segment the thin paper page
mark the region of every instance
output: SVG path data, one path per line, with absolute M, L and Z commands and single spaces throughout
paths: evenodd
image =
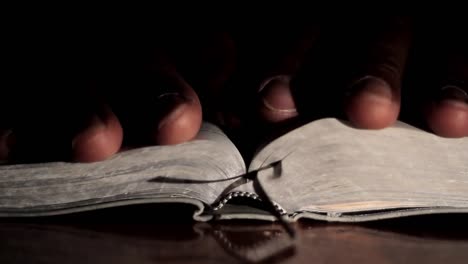
M 298 211 L 307 210 L 317 212 L 351 212 L 397 208 L 424 207 L 468 207 L 468 138 L 454 139 L 442 138 L 400 123 L 393 127 L 381 130 L 361 130 L 353 128 L 342 122 L 331 118 L 313 122 L 278 139 L 258 153 L 250 168 L 252 170 L 269 163 L 285 158 L 282 163 L 282 177 L 273 179 L 270 170 L 261 171 L 259 177 L 264 187 L 272 198 L 289 211 Z
M 46 211 L 50 209 L 59 210 L 65 208 L 98 204 L 102 202 L 123 201 L 138 197 L 179 197 L 194 198 L 210 204 L 228 183 L 192 184 L 150 182 L 154 178 L 160 176 L 175 178 L 182 178 L 211 180 L 229 177 L 245 173 L 245 166 L 241 156 L 229 139 L 215 126 L 208 124 L 204 124 L 196 140 L 182 144 L 170 146 L 154 146 L 130 150 L 119 153 L 108 160 L 100 162 L 79 164 L 75 163 L 55 162 L 39 164 L 0 166 L 0 213 L 31 210 Z

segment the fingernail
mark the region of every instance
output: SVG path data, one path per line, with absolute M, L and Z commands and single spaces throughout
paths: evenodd
M 378 77 L 370 76 L 365 76 L 352 84 L 349 89 L 346 95 L 350 97 L 363 95 L 370 96 L 374 99 L 381 100 L 385 100 L 387 101 L 392 99 L 393 95 L 392 89 L 388 83 L 384 80 Z
M 466 106 L 468 103 L 468 94 L 462 89 L 460 87 L 449 85 L 450 86 L 446 86 L 441 89 L 437 99 L 439 103 L 448 103 L 461 105 Z
M 8 162 L 9 156 L 10 153 L 12 149 L 16 142 L 16 138 L 15 135 L 11 129 L 9 129 L 0 134 L 0 164 Z
M 269 110 L 274 112 L 293 113 L 297 112 L 296 106 L 293 97 L 291 93 L 290 84 L 291 77 L 287 75 L 280 75 L 270 78 L 266 79 L 261 85 L 259 91 L 260 97 L 264 107 L 265 107 Z
M 192 102 L 193 100 L 177 92 L 173 92 L 171 93 L 165 93 L 159 96 L 158 96 L 156 105 L 158 114 L 160 116 L 160 120 L 158 124 L 158 131 L 165 125 L 169 122 L 178 118 L 183 112 L 188 103 Z

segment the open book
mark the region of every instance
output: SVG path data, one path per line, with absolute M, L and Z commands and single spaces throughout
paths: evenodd
M 382 130 L 362 130 L 351 127 L 346 122 L 332 118 L 326 118 L 306 124 L 276 139 L 259 149 L 251 161 L 244 161 L 237 148 L 219 128 L 206 122 L 194 141 L 172 146 L 153 146 L 124 151 L 105 161 L 85 164 L 60 162 L 0 166 L 0 216 L 7 217 L 54 215 L 124 205 L 146 203 L 186 203 L 194 205 L 194 219 L 201 221 L 216 219 L 253 219 L 276 220 L 278 216 L 293 221 L 303 217 L 331 221 L 364 221 L 420 214 L 462 212 L 468 212 L 468 138 L 454 139 L 442 138 L 402 123 Z M 170 211 L 164 211 L 160 216 L 171 215 Z

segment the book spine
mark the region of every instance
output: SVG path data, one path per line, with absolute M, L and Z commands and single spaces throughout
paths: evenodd
M 253 200 L 262 202 L 262 200 L 257 194 L 248 192 L 236 191 L 234 192 L 230 192 L 213 207 L 213 210 L 216 211 L 220 210 L 225 205 L 231 200 L 238 197 L 244 198 L 248 198 Z M 288 212 L 277 203 L 276 202 L 272 202 L 276 210 L 282 215 L 286 215 Z

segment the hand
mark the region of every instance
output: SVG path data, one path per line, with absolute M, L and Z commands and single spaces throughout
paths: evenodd
M 149 33 L 133 34 L 132 30 L 93 35 L 87 32 L 81 35 L 75 31 L 64 37 L 58 30 L 44 36 L 45 42 L 40 46 L 15 49 L 12 61 L 20 61 L 22 65 L 15 70 L 19 81 L 4 94 L 0 119 L 0 159 L 16 163 L 61 160 L 81 162 L 93 162 L 107 159 L 120 150 L 131 146 L 176 144 L 191 140 L 198 133 L 203 117 L 202 102 L 206 111 L 215 106 L 217 90 L 229 74 L 233 56 L 232 44 L 224 34 L 201 33 L 193 34 L 188 32 L 158 33 L 156 29 L 153 36 L 146 37 Z M 28 43 L 38 43 L 37 39 Z
M 467 92 L 468 68 L 467 45 L 459 34 L 464 25 L 455 21 L 433 22 L 397 17 L 374 17 L 368 16 L 346 20 L 309 22 L 304 25 L 281 28 L 276 27 L 268 32 L 246 38 L 258 46 L 246 45 L 249 55 L 244 65 L 240 65 L 243 70 L 238 87 L 244 86 L 251 97 L 256 99 L 252 104 L 257 115 L 254 119 L 248 112 L 240 113 L 244 120 L 251 118 L 251 124 L 255 126 L 261 125 L 266 133 L 281 131 L 290 124 L 328 116 L 340 117 L 348 120 L 358 128 L 369 129 L 381 129 L 392 125 L 399 119 L 428 130 L 444 137 L 468 137 L 468 99 Z

